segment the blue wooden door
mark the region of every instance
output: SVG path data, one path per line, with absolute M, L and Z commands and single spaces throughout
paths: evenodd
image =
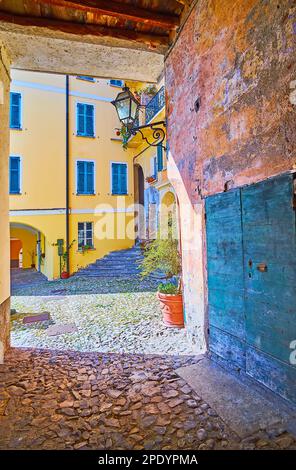
M 290 345 L 296 338 L 296 255 L 295 210 L 293 206 L 294 192 L 294 182 L 293 175 L 288 174 L 265 181 L 242 189 L 242 205 L 243 239 L 245 266 L 244 274 L 245 286 L 246 340 L 246 369 L 247 373 L 273 390 L 286 398 L 296 402 L 296 368 L 290 362 L 291 350 Z
M 245 370 L 247 374 L 279 394 L 296 403 L 296 367 L 291 362 L 291 346 L 296 339 L 296 224 L 294 204 L 294 177 L 290 173 L 250 186 L 209 197 L 206 201 L 206 216 L 209 320 L 209 348 L 212 354 L 229 366 Z
M 245 369 L 245 322 L 244 297 L 243 250 L 241 208 L 241 193 L 239 189 L 206 198 L 207 257 L 208 281 L 209 340 L 209 348 L 212 354 L 219 358 L 224 360 L 232 367 Z

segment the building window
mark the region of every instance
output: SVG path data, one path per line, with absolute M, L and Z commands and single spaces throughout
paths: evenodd
M 110 86 L 118 87 L 123 88 L 124 86 L 124 81 L 122 80 L 111 79 L 109 82 Z
M 153 157 L 151 157 L 151 162 L 150 164 L 151 168 L 150 172 L 151 170 L 151 176 L 155 179 L 157 179 L 158 174 L 157 161 L 157 157 L 155 156 Z
M 19 194 L 21 193 L 20 182 L 20 157 L 17 157 L 13 156 L 15 157 L 10 157 L 9 162 L 9 193 L 12 194 Z
M 10 128 L 15 129 L 21 129 L 21 94 L 19 93 L 11 92 L 10 95 Z
M 117 163 L 113 162 L 112 165 L 112 194 L 115 195 L 126 195 L 127 193 L 127 164 L 125 163 Z
M 92 77 L 88 76 L 80 76 L 82 75 L 76 77 L 77 79 L 91 82 L 93 82 L 96 80 Z
M 77 135 L 79 136 L 90 137 L 94 137 L 94 105 L 87 104 L 83 103 L 77 103 Z
M 83 249 L 81 248 L 85 246 L 94 248 L 92 247 L 94 246 L 93 239 L 93 223 L 91 222 L 79 222 L 78 225 L 78 249 Z
M 94 194 L 95 190 L 94 188 L 95 172 L 95 165 L 93 161 L 77 161 L 77 195 L 90 194 Z
M 157 148 L 157 169 L 158 171 L 162 171 L 163 169 L 163 147 L 160 145 L 158 145 Z

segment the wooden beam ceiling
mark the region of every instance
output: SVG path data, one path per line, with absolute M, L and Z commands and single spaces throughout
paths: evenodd
M 154 10 L 150 10 L 136 7 L 131 4 L 123 3 L 119 3 L 114 1 L 104 0 L 32 0 L 33 2 L 38 4 L 53 5 L 68 8 L 73 8 L 78 10 L 92 13 L 95 15 L 105 15 L 114 17 L 126 21 L 132 21 L 138 23 L 143 23 L 155 27 L 160 27 L 166 29 L 176 29 L 179 25 L 179 18 L 177 15 L 160 13 Z
M 42 17 L 38 17 L 17 15 L 0 11 L 0 21 L 12 24 L 24 26 L 45 28 L 56 31 L 82 36 L 105 37 L 109 37 L 146 44 L 151 48 L 157 50 L 168 46 L 169 42 L 168 36 L 142 33 L 131 30 L 120 28 L 113 28 L 94 24 L 80 23 L 60 20 Z

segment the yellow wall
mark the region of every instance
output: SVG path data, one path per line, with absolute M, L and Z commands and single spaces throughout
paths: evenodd
M 10 69 L 10 61 L 2 42 L 0 41 L 1 54 L 0 69 L 0 363 L 3 362 L 5 352 L 9 346 L 10 305 L 9 296 L 10 298 L 10 280 L 9 271 L 10 263 L 9 256 L 10 252 L 9 233 L 8 194 L 8 166 L 9 144 L 9 131 L 8 127 L 9 117 L 9 91 L 10 81 L 9 77 Z
M 115 221 L 120 219 L 124 226 L 129 223 L 132 214 L 126 214 L 126 220 L 122 220 L 126 207 L 132 205 L 134 200 L 133 173 L 132 157 L 124 151 L 115 130 L 120 127 L 115 109 L 110 103 L 122 89 L 110 86 L 107 80 L 84 81 L 71 76 L 69 80 L 70 90 L 70 173 L 70 241 L 77 240 L 70 252 L 70 262 L 71 272 L 96 260 L 111 251 L 131 247 L 134 243 L 133 238 L 124 237 L 101 240 L 94 238 L 94 249 L 82 255 L 77 249 L 78 223 L 84 221 L 97 223 L 103 216 L 103 212 L 118 211 Z M 57 247 L 52 245 L 60 238 L 66 239 L 65 208 L 66 203 L 65 192 L 66 170 L 65 155 L 66 97 L 65 92 L 66 76 L 13 70 L 11 90 L 22 94 L 22 130 L 11 130 L 10 135 L 11 150 L 9 154 L 21 156 L 22 178 L 21 184 L 22 195 L 10 195 L 10 221 L 29 225 L 42 233 L 45 238 L 45 258 L 41 270 L 50 279 L 59 277 L 59 259 L 57 255 Z M 76 160 L 95 160 L 95 195 L 76 195 Z M 76 136 L 76 109 L 77 101 L 95 105 L 95 138 Z M 111 195 L 111 161 L 119 161 L 128 163 L 128 196 L 118 196 Z

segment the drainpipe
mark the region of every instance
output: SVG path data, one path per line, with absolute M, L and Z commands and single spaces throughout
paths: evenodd
M 70 132 L 69 125 L 69 75 L 66 75 L 66 249 L 67 253 L 66 268 L 68 274 L 70 271 L 69 246 L 70 242 L 69 241 L 69 187 L 69 130 Z

